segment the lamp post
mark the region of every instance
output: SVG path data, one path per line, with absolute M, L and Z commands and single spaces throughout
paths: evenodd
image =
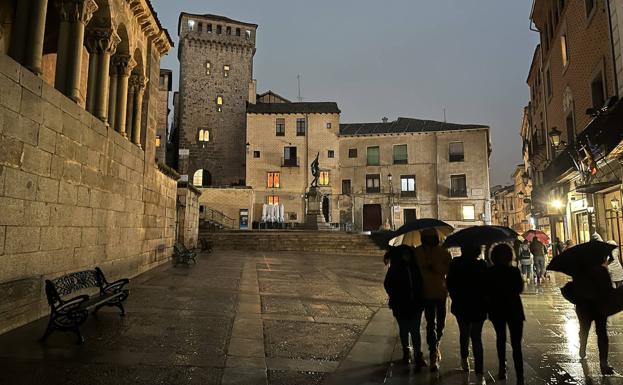
M 392 177 L 391 171 L 388 175 L 389 189 L 389 196 L 390 216 L 390 226 L 393 231 L 394 229 L 394 224 L 393 203 L 393 186 L 392 181 L 393 175 Z
M 554 127 L 549 131 L 548 135 L 551 141 L 552 145 L 556 148 L 560 147 L 561 141 L 561 131 L 559 130 L 555 127 Z

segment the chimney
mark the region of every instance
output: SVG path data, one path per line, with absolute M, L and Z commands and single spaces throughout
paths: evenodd
M 383 123 L 387 123 L 388 122 L 388 118 L 387 117 L 383 117 L 382 120 Z

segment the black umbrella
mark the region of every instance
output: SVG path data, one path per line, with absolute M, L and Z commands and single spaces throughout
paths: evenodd
M 602 264 L 605 259 L 618 246 L 598 241 L 592 241 L 579 244 L 568 249 L 553 258 L 547 267 L 547 270 L 556 271 L 572 276 L 589 266 L 598 265 Z
M 500 242 L 514 241 L 518 234 L 511 229 L 501 226 L 480 225 L 482 226 L 473 226 L 458 231 L 448 236 L 443 244 L 444 247 L 478 246 L 485 245 L 489 245 Z
M 370 233 L 370 238 L 374 243 L 374 244 L 380 248 L 380 249 L 385 250 L 389 249 L 389 242 L 394 236 L 394 232 L 387 230 L 383 230 L 374 232 Z
M 424 230 L 428 230 L 432 229 L 436 231 L 440 239 L 442 240 L 451 233 L 454 229 L 452 226 L 445 222 L 434 218 L 420 218 L 406 223 L 393 233 L 393 236 L 389 243 L 393 246 L 403 245 L 416 246 L 421 245 L 421 232 Z

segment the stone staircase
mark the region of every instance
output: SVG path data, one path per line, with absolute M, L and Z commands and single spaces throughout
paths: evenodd
M 311 252 L 331 254 L 340 254 L 363 255 L 382 256 L 384 251 L 379 249 L 368 235 L 357 233 L 349 233 L 337 231 L 262 230 L 246 231 L 209 231 L 205 229 L 200 229 L 199 238 L 212 242 L 215 250 L 276 251 L 288 251 Z

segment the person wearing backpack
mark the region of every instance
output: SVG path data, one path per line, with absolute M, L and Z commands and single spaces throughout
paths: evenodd
M 532 279 L 533 265 L 533 258 L 532 254 L 530 250 L 530 245 L 528 241 L 524 240 L 520 246 L 517 258 L 518 258 L 519 266 L 524 282 L 528 282 Z

